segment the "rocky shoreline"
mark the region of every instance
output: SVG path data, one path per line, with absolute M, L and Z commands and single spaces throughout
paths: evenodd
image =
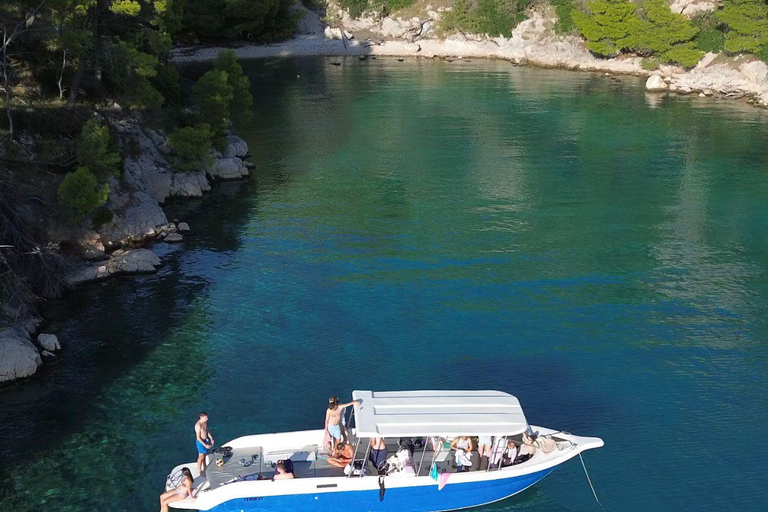
M 745 99 L 755 105 L 768 108 L 768 65 L 754 57 L 707 54 L 693 70 L 686 70 L 677 66 L 662 65 L 656 71 L 642 68 L 643 57 L 635 56 L 622 56 L 610 59 L 599 58 L 590 53 L 581 38 L 555 34 L 553 28 L 557 18 L 550 6 L 533 9 L 528 18 L 514 29 L 510 38 L 458 33 L 442 38 L 435 30 L 444 10 L 427 7 L 423 12 L 410 18 L 369 16 L 354 19 L 344 10 L 330 3 L 325 18 L 298 5 L 294 8 L 304 14 L 294 38 L 285 42 L 268 45 L 245 44 L 233 49 L 240 59 L 309 56 L 353 56 L 361 58 L 372 56 L 457 59 L 478 58 L 506 60 L 515 64 L 571 70 L 642 76 L 658 75 L 668 87 L 654 91 L 722 97 L 732 99 Z M 178 63 L 213 61 L 221 48 L 192 46 L 176 48 L 172 58 Z M 671 7 L 687 16 L 716 8 L 714 3 L 697 0 L 676 0 Z
M 110 123 L 117 138 L 118 145 L 125 155 L 121 180 L 110 178 L 110 193 L 107 205 L 114 214 L 113 219 L 96 230 L 72 227 L 61 221 L 50 227 L 50 239 L 64 243 L 76 249 L 81 259 L 66 277 L 72 287 L 104 280 L 119 275 L 155 273 L 163 262 L 153 251 L 140 246 L 154 240 L 162 240 L 169 243 L 183 242 L 183 233 L 191 230 L 186 222 L 169 221 L 161 206 L 170 198 L 198 198 L 211 189 L 212 183 L 221 180 L 237 180 L 247 178 L 252 164 L 244 160 L 250 156 L 247 143 L 233 134 L 228 134 L 224 151 L 209 150 L 210 164 L 199 170 L 175 173 L 168 158 L 172 155 L 164 132 L 142 128 L 140 113 Z M 54 334 L 38 332 L 43 323 L 39 317 L 26 317 L 9 327 L 0 327 L 0 387 L 33 376 L 44 363 L 56 361 L 61 345 Z

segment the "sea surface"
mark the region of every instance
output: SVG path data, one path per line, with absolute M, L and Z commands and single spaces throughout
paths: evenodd
M 321 428 L 328 396 L 348 397 L 353 389 L 500 389 L 519 396 L 530 423 L 603 438 L 606 446 L 583 457 L 606 511 L 764 511 L 768 498 L 768 221 L 768 113 L 739 103 L 706 98 L 650 96 L 643 92 L 643 79 L 516 67 L 502 62 L 371 59 L 274 60 L 246 63 L 255 99 L 253 124 L 242 130 L 257 166 L 250 181 L 218 185 L 204 200 L 171 203 L 168 217 L 187 221 L 193 229 L 182 245 L 155 244 L 166 264 L 157 275 L 119 279 L 78 290 L 46 307 L 64 349 L 60 365 L 0 396 L 0 508 L 3 512 L 54 511 L 155 511 L 166 473 L 176 464 L 196 458 L 192 427 L 200 410 L 208 411 L 217 442 L 252 433 Z M 482 510 L 599 511 L 577 459 L 522 494 Z

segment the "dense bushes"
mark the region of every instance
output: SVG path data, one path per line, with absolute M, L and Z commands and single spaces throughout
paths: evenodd
M 209 164 L 208 159 L 208 151 L 212 145 L 214 134 L 209 124 L 202 124 L 181 128 L 177 130 L 168 137 L 168 146 L 175 151 L 174 167 L 179 170 L 190 170 L 202 168 Z
M 727 0 L 716 18 L 726 26 L 724 47 L 726 51 L 733 53 L 742 52 L 759 53 L 767 51 L 765 47 L 768 43 L 768 3 L 764 0 Z
M 613 56 L 620 52 L 632 51 L 648 57 L 653 55 L 663 62 L 675 62 L 687 67 L 693 67 L 703 55 L 693 41 L 699 30 L 684 16 L 671 12 L 666 0 L 646 0 L 639 5 L 633 4 L 626 0 L 595 0 L 587 4 L 587 12 L 573 12 L 573 19 L 577 27 L 587 40 L 587 47 L 594 53 L 605 56 Z
M 555 32 L 562 34 L 567 34 L 573 32 L 576 27 L 573 18 L 573 12 L 575 8 L 574 0 L 550 0 L 550 3 L 554 8 L 557 15 L 558 19 L 554 27 Z
M 338 4 L 349 12 L 350 16 L 354 18 L 359 18 L 365 11 L 376 11 L 384 14 L 388 14 L 400 9 L 406 8 L 413 4 L 416 0 L 337 0 Z
M 186 0 L 180 32 L 196 37 L 222 39 L 245 39 L 266 42 L 280 41 L 291 36 L 297 19 L 290 9 L 294 0 Z
M 525 11 L 529 6 L 532 0 L 455 0 L 451 11 L 446 13 L 444 21 L 444 27 L 449 30 L 486 34 L 495 37 L 501 35 L 509 37 L 513 28 L 525 18 Z
M 80 222 L 97 208 L 106 202 L 109 192 L 109 184 L 100 184 L 96 176 L 85 167 L 80 167 L 75 171 L 66 175 L 58 190 L 58 200 L 65 208 L 69 220 L 74 223 Z
M 662 62 L 675 62 L 687 67 L 693 67 L 705 52 L 716 52 L 724 50 L 730 53 L 752 53 L 768 62 L 768 2 L 764 0 L 725 0 L 722 9 L 714 13 L 703 13 L 691 21 L 679 14 L 671 12 L 667 0 L 648 0 L 632 3 L 627 0 L 593 0 L 587 4 L 586 12 L 574 11 L 572 17 L 578 29 L 587 40 L 588 49 L 598 55 L 611 56 L 623 51 L 633 51 L 645 56 L 655 55 Z M 552 0 L 555 5 L 566 0 Z
M 108 127 L 102 126 L 95 120 L 90 120 L 84 124 L 82 131 L 76 145 L 78 163 L 87 169 L 100 179 L 105 179 L 111 175 L 116 176 L 120 175 L 118 166 L 122 160 L 118 152 L 112 150 L 112 143 Z

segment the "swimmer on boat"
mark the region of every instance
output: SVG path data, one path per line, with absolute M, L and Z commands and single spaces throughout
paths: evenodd
M 207 453 L 214 447 L 214 438 L 208 428 L 208 416 L 206 412 L 201 412 L 199 418 L 194 427 L 196 439 L 196 445 L 198 454 L 198 458 L 197 462 L 199 471 L 201 476 L 205 476 L 205 461 Z
M 339 443 L 345 439 L 344 433 L 342 429 L 341 418 L 344 409 L 356 403 L 355 401 L 343 404 L 340 404 L 337 397 L 333 396 L 329 398 L 329 405 L 326 412 L 325 425 L 325 430 L 330 440 L 331 446 L 331 456 L 335 456 L 337 452 L 336 447 Z
M 174 489 L 164 492 L 160 497 L 161 512 L 169 512 L 169 503 L 180 501 L 193 496 L 193 480 L 191 472 L 188 468 L 185 467 L 181 469 L 182 479 L 179 485 Z

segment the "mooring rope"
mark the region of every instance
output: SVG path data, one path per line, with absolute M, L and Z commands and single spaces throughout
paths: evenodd
M 578 454 L 588 482 L 594 497 L 597 503 L 604 512 L 605 509 L 599 500 L 589 475 L 582 456 L 580 451 Z

